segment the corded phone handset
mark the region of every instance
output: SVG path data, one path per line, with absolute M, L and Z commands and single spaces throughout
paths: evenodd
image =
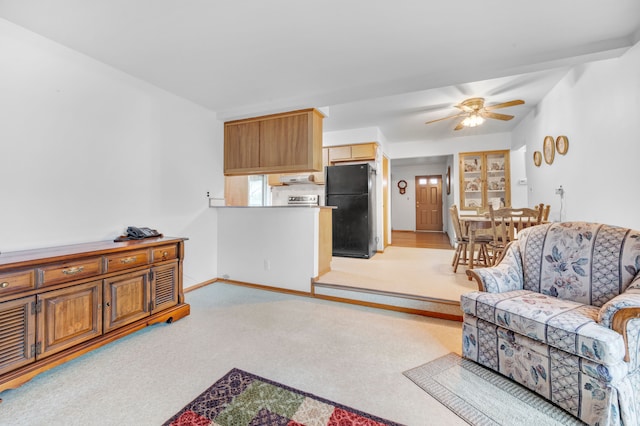
M 116 242 L 121 242 L 131 240 L 136 240 L 153 237 L 162 237 L 163 235 L 156 230 L 145 227 L 140 228 L 131 226 L 129 226 L 126 231 L 125 235 L 122 235 L 113 240 Z
M 131 226 L 129 226 L 126 231 L 127 235 L 130 239 L 140 239 L 152 237 L 157 237 L 161 235 L 158 232 L 149 228 L 144 227 L 140 228 Z

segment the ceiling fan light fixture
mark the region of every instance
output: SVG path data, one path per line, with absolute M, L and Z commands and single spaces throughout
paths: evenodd
M 484 123 L 484 118 L 480 116 L 480 115 L 476 113 L 472 113 L 463 120 L 462 125 L 466 127 L 475 127 L 480 125 Z

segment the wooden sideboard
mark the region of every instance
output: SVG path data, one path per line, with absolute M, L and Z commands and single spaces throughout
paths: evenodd
M 157 238 L 119 242 L 103 241 L 32 250 L 0 253 L 0 391 L 20 386 L 38 374 L 147 326 L 161 322 L 171 322 L 189 315 L 190 307 L 184 300 L 182 277 L 185 238 Z

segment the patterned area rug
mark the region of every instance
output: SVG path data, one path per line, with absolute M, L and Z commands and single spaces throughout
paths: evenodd
M 462 358 L 456 354 L 451 353 L 426 364 L 404 372 L 404 375 L 471 425 L 540 426 L 573 425 L 584 425 L 581 421 L 533 392 L 501 375 L 468 360 Z
M 218 426 L 247 426 L 272 425 L 293 426 L 302 425 L 315 426 L 334 425 L 347 426 L 351 425 L 358 426 L 399 425 L 391 422 L 274 382 L 234 368 L 164 424 L 175 426 L 195 425 L 202 426 L 208 425 Z

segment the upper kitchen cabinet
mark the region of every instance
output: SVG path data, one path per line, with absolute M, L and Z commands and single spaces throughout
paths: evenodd
M 230 175 L 311 172 L 322 171 L 322 125 L 323 115 L 314 108 L 227 122 L 225 124 L 224 157 L 224 175 Z
M 238 170 L 238 174 L 247 174 L 240 171 L 253 170 L 260 167 L 260 122 L 256 121 L 248 122 L 235 122 L 225 123 L 224 150 L 224 163 L 225 175 L 228 169 Z
M 473 152 L 459 153 L 460 187 L 460 204 L 462 210 L 475 210 L 479 212 L 485 212 L 490 204 L 495 208 L 504 207 L 511 207 L 509 154 L 509 150 L 501 150 L 499 151 Z
M 335 146 L 329 147 L 328 156 L 328 162 L 331 164 L 342 162 L 363 161 L 375 161 L 377 152 L 377 143 L 373 142 L 372 143 L 352 144 L 354 145 Z

